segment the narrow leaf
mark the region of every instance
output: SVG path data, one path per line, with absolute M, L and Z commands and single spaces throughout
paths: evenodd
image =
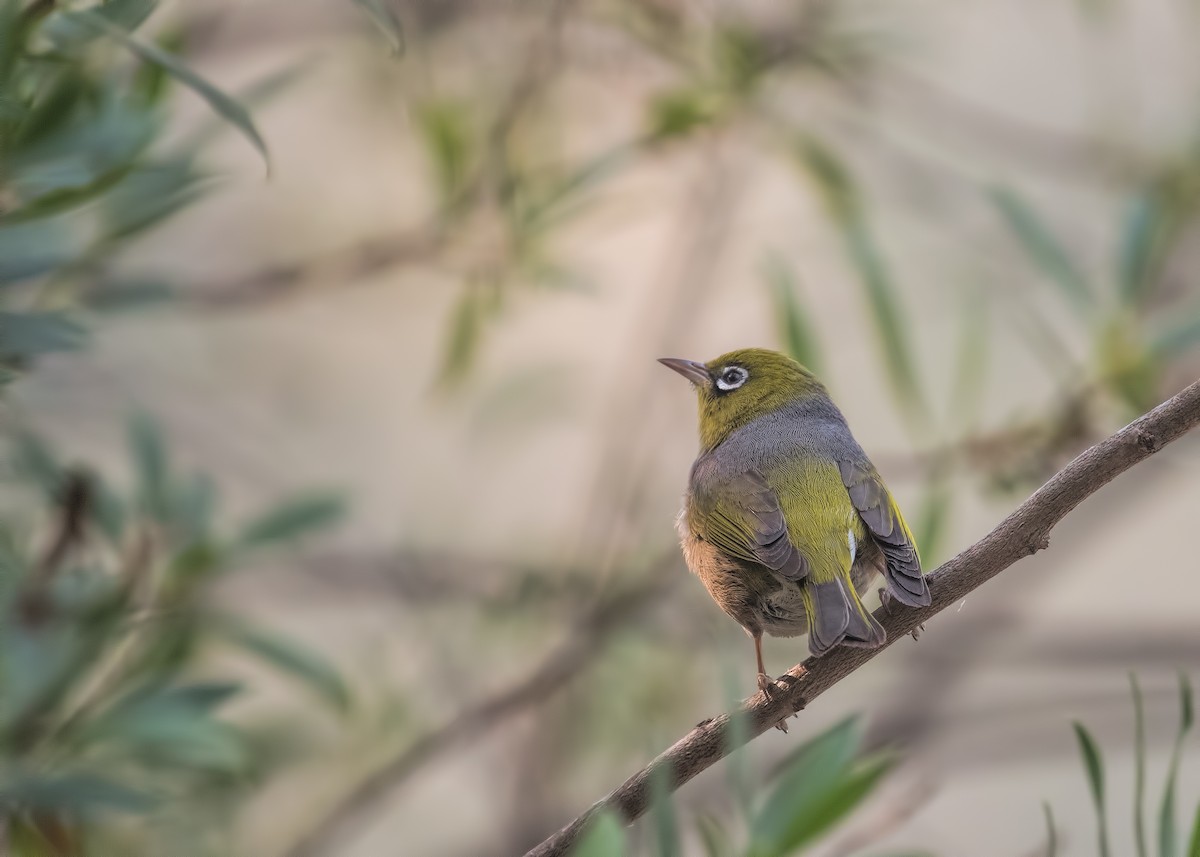
M 10 804 L 27 810 L 81 812 L 101 810 L 141 813 L 153 807 L 155 801 L 149 796 L 102 777 L 88 774 L 66 774 L 57 776 L 19 777 L 0 784 L 0 804 Z
M 243 548 L 260 547 L 278 542 L 290 541 L 328 526 L 340 519 L 344 512 L 344 503 L 339 497 L 327 494 L 321 494 L 288 501 L 264 514 L 245 527 L 234 544 Z
M 764 857 L 782 857 L 796 852 L 820 837 L 861 804 L 882 777 L 893 767 L 895 760 L 888 756 L 878 756 L 858 763 L 845 775 L 808 805 L 800 808 L 793 814 L 783 835 L 772 843 L 773 847 L 763 851 Z
M 845 226 L 844 233 L 848 254 L 857 268 L 864 287 L 875 328 L 882 344 L 886 373 L 892 385 L 894 397 L 901 408 L 911 419 L 925 419 L 926 415 L 907 334 L 908 324 L 902 317 L 895 287 L 883 257 L 865 221 L 856 218 Z
M 19 225 L 0 225 L 0 287 L 46 274 L 71 261 L 77 249 L 70 233 L 62 221 L 47 221 L 43 220 Z
M 145 412 L 137 411 L 130 417 L 127 427 L 128 446 L 135 465 L 138 500 L 144 512 L 159 521 L 164 521 L 168 513 L 168 471 L 167 454 L 161 428 L 157 421 Z
M 49 353 L 76 350 L 82 347 L 86 339 L 86 331 L 79 323 L 64 312 L 36 312 L 22 313 L 0 312 L 0 357 L 33 357 Z
M 138 39 L 94 11 L 63 12 L 69 19 L 81 22 L 114 40 L 144 61 L 156 64 L 181 83 L 190 88 L 207 101 L 211 108 L 238 129 L 255 148 L 269 165 L 267 146 L 244 107 L 187 67 L 179 58 L 168 53 L 156 45 Z
M 969 426 L 975 419 L 984 400 L 985 378 L 987 371 L 990 328 L 988 321 L 988 307 L 986 295 L 983 289 L 973 289 L 965 301 L 959 326 L 960 336 L 955 363 L 955 372 L 950 395 L 950 416 L 961 426 Z
M 1200 857 L 1200 804 L 1198 804 L 1196 810 L 1193 822 L 1189 845 L 1186 853 L 1187 857 Z
M 571 857 L 626 857 L 625 832 L 616 817 L 610 811 L 603 811 L 591 820 L 582 836 L 571 852 Z
M 1110 853 L 1108 840 L 1107 817 L 1105 805 L 1105 792 L 1103 762 L 1101 751 L 1092 736 L 1082 724 L 1075 722 L 1073 726 L 1083 761 L 1097 817 L 1099 857 L 1109 857 Z
M 770 290 L 774 319 L 786 352 L 793 358 L 819 375 L 822 364 L 819 343 L 809 317 L 799 298 L 794 272 L 781 257 L 773 254 L 768 256 L 763 266 L 763 273 Z
M 1134 746 L 1135 762 L 1133 818 L 1137 853 L 1141 857 L 1147 856 L 1145 813 L 1145 781 L 1146 749 L 1143 696 L 1135 674 L 1130 673 L 1129 679 L 1134 706 L 1135 738 Z
M 1012 190 L 1001 187 L 993 187 L 989 193 L 991 200 L 1030 258 L 1060 290 L 1067 300 L 1080 310 L 1089 310 L 1093 308 L 1093 299 L 1090 288 L 1070 259 L 1067 253 L 1046 225 L 1027 203 Z
M 915 534 L 916 546 L 925 567 L 931 568 L 936 565 L 941 554 L 942 542 L 952 510 L 951 502 L 953 498 L 945 477 L 938 473 L 930 481 L 926 488 L 924 497 L 915 522 Z
M 696 819 L 697 831 L 703 845 L 706 857 L 727 857 L 734 853 L 728 836 L 718 820 L 707 814 L 701 814 Z
M 1178 857 L 1178 834 L 1176 824 L 1176 794 L 1178 774 L 1182 757 L 1184 742 L 1193 722 L 1192 689 L 1186 674 L 1181 673 L 1179 677 L 1181 710 L 1179 727 L 1177 731 L 1159 812 L 1159 857 Z
M 1150 338 L 1149 349 L 1154 355 L 1164 358 L 1176 357 L 1200 344 L 1200 307 L 1194 306 L 1185 311 L 1173 313 L 1171 319 L 1157 332 Z
M 394 8 L 385 0 L 354 0 L 355 4 L 361 7 L 387 41 L 394 56 L 402 56 L 405 49 L 405 39 L 402 24 Z
M 1045 857 L 1057 857 L 1058 848 L 1057 831 L 1052 809 L 1048 802 L 1043 802 L 1043 809 L 1047 835 L 1047 840 Z
M 287 638 L 226 618 L 218 624 L 216 630 L 232 643 L 255 655 L 276 668 L 302 681 L 339 711 L 349 708 L 350 698 L 349 691 L 342 678 L 335 668 L 315 651 Z
M 767 855 L 783 853 L 784 844 L 792 840 L 798 825 L 807 824 L 817 808 L 821 807 L 825 798 L 843 779 L 859 746 L 860 732 L 857 717 L 850 717 L 808 741 L 791 754 L 781 766 L 777 782 L 765 801 L 751 828 L 753 834 L 752 853 Z
M 1146 296 L 1152 283 L 1162 242 L 1164 219 L 1161 200 L 1156 193 L 1144 192 L 1136 197 L 1129 203 L 1122 232 L 1118 262 L 1118 281 L 1123 302 L 1130 306 L 1135 306 Z
M 656 854 L 660 857 L 678 857 L 681 853 L 681 845 L 678 821 L 672 798 L 669 766 L 659 766 L 651 771 L 650 787 L 652 804 L 651 811 L 655 830 Z

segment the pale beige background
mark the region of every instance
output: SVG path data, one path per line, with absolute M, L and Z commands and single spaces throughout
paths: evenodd
M 672 520 L 694 446 L 693 405 L 685 388 L 652 360 L 665 352 L 706 359 L 730 347 L 777 342 L 756 265 L 764 247 L 775 247 L 796 264 L 819 326 L 831 386 L 865 448 L 883 459 L 911 449 L 885 393 L 859 290 L 812 195 L 743 141 L 728 140 L 719 149 L 739 203 L 703 307 L 673 326 L 668 301 L 697 178 L 712 164 L 693 155 L 648 158 L 605 189 L 597 205 L 567 230 L 563 252 L 599 286 L 594 294 L 519 298 L 488 337 L 479 371 L 456 397 L 430 393 L 457 280 L 432 268 L 399 268 L 356 282 L 327 282 L 299 297 L 228 313 L 164 312 L 105 322 L 89 356 L 56 358 L 19 391 L 27 413 L 79 455 L 119 463 L 121 418 L 134 403 L 150 408 L 167 424 L 177 457 L 216 476 L 233 518 L 285 492 L 316 485 L 344 488 L 354 501 L 348 524 L 313 549 L 303 568 L 265 566 L 230 582 L 221 596 L 325 649 L 358 680 L 378 670 L 406 688 L 430 724 L 526 668 L 550 639 L 465 652 L 473 630 L 439 618 L 433 630 L 416 607 L 331 572 L 340 561 L 421 548 L 564 562 L 598 538 L 585 527 L 600 450 L 626 446 L 647 457 L 647 495 L 632 540 L 649 547 L 670 545 Z M 1140 671 L 1148 701 L 1156 789 L 1175 715 L 1173 667 L 1194 669 L 1200 659 L 1200 575 L 1192 542 L 1200 499 L 1200 446 L 1185 441 L 1107 488 L 1056 529 L 1050 550 L 1019 565 L 932 623 L 920 643 L 904 642 L 815 704 L 788 736 L 770 733 L 755 748 L 764 759 L 851 710 L 897 717 L 941 672 L 962 668 L 900 775 L 884 791 L 883 803 L 932 794 L 886 842 L 947 855 L 1011 857 L 1032 852 L 1041 838 L 1040 801 L 1054 803 L 1073 855 L 1093 854 L 1090 808 L 1068 721 L 1085 719 L 1108 747 L 1113 801 L 1124 807 L 1129 783 L 1127 669 Z M 275 160 L 269 182 L 242 141 L 230 136 L 218 148 L 229 178 L 211 200 L 148 241 L 136 264 L 169 267 L 202 284 L 414 223 L 430 202 L 403 90 L 406 75 L 430 75 L 451 87 L 455 68 L 425 68 L 419 45 L 398 65 L 360 27 L 349 4 L 263 0 L 234 5 L 197 59 L 201 69 L 229 88 L 306 54 L 317 57 L 309 77 L 258 116 Z M 1000 179 L 1020 186 L 1054 218 L 1080 256 L 1103 266 L 1117 217 L 1114 197 L 1103 186 L 1028 168 L 985 139 L 940 130 L 938 112 L 907 87 L 881 85 L 869 125 L 828 103 L 787 105 L 837 127 L 877 207 L 879 236 L 898 269 L 922 368 L 938 392 L 951 376 L 960 303 L 969 286 L 993 296 L 987 421 L 1039 410 L 1051 385 L 1002 310 L 1005 301 L 1035 300 L 1049 318 L 1062 313 L 971 186 Z M 1193 129 L 1199 58 L 1177 18 L 1188 4 L 1163 0 L 1127 3 L 1106 37 L 1086 33 L 1068 1 L 956 3 L 906 0 L 889 9 L 913 72 L 992 112 L 1069 133 L 1097 133 L 1149 149 L 1174 145 Z M 528 724 L 519 719 L 397 792 L 387 813 L 340 852 L 347 857 L 491 853 L 489 832 L 509 805 L 508 754 Z M 748 660 L 748 646 L 688 580 L 662 613 L 658 646 L 697 683 L 696 704 L 682 713 L 631 712 L 646 721 L 646 734 L 629 734 L 619 767 L 594 759 L 569 782 L 568 808 L 582 809 L 642 758 L 719 707 L 717 649 Z M 330 720 L 312 775 L 268 789 L 242 826 L 247 854 L 273 854 L 374 750 Z M 636 100 L 655 86 L 663 70 L 625 66 L 615 48 L 600 42 L 566 82 L 568 108 L 608 116 L 614 141 L 637 122 Z M 482 405 L 515 376 L 563 366 L 550 403 L 527 416 L 496 417 Z M 1016 498 L 987 499 L 963 484 L 948 545 L 964 546 L 996 522 Z M 721 773 L 710 772 L 682 793 L 700 802 L 722 800 Z M 802 643 L 770 640 L 767 655 L 780 672 L 803 653 Z M 485 678 L 475 686 L 438 672 L 475 657 Z M 1190 766 L 1182 805 L 1195 805 L 1200 771 Z M 898 478 L 892 487 L 912 506 L 917 486 Z M 911 146 L 933 157 L 913 168 Z M 198 121 L 204 111 L 189 99 L 184 113 Z M 576 140 L 584 152 L 603 141 Z

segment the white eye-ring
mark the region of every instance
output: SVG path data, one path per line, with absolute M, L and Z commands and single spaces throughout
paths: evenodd
M 743 367 L 732 365 L 723 368 L 717 377 L 716 381 L 716 385 L 720 390 L 727 391 L 735 389 L 743 385 L 748 378 L 748 373 Z

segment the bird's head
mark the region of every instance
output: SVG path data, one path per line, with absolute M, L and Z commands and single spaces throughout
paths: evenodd
M 715 448 L 733 431 L 759 417 L 777 410 L 783 406 L 816 397 L 828 397 L 825 388 L 806 368 L 788 356 L 771 350 L 751 348 L 732 351 L 706 363 L 677 358 L 663 358 L 659 361 L 691 381 L 697 390 L 699 403 L 699 426 L 702 449 L 709 450 Z

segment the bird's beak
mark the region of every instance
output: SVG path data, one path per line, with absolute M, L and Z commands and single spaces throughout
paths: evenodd
M 680 374 L 696 385 L 710 385 L 712 381 L 708 371 L 704 364 L 694 361 L 678 358 L 660 358 L 659 362 Z

